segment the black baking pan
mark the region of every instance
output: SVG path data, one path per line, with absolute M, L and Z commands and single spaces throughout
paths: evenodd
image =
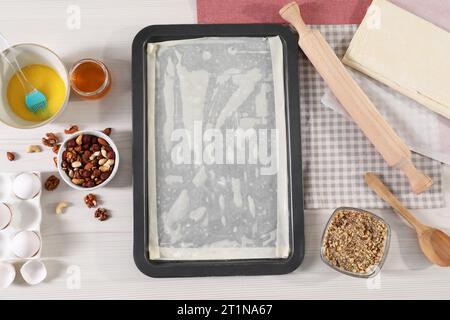
M 133 135 L 134 238 L 134 259 L 137 266 L 144 274 L 153 277 L 180 277 L 203 276 L 248 275 L 260 275 L 285 274 L 293 271 L 299 266 L 304 256 L 304 222 L 302 176 L 299 97 L 298 88 L 298 52 L 297 37 L 288 27 L 272 24 L 250 24 L 246 25 L 226 24 L 219 25 L 155 25 L 144 28 L 135 37 L 132 48 L 132 75 Z M 258 37 L 279 36 L 283 45 L 284 79 L 287 148 L 288 195 L 289 211 L 291 215 L 290 240 L 290 255 L 284 259 L 261 259 L 181 261 L 149 260 L 148 231 L 149 221 L 148 200 L 147 193 L 153 186 L 147 184 L 148 171 L 147 166 L 147 79 L 146 72 L 147 68 L 146 47 L 148 43 L 175 40 L 205 37 Z

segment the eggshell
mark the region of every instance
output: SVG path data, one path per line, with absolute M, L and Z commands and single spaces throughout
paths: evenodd
M 30 231 L 22 231 L 17 233 L 13 239 L 12 244 L 12 250 L 17 257 L 24 258 L 29 258 L 35 256 L 39 252 L 41 244 L 41 240 L 37 233 Z
M 47 270 L 45 266 L 41 261 L 37 260 L 29 260 L 21 267 L 20 271 L 23 278 L 27 283 L 31 285 L 35 285 L 41 282 L 46 278 L 47 274 Z
M 39 178 L 35 174 L 31 173 L 22 173 L 15 178 L 13 182 L 13 192 L 18 198 L 26 200 L 34 198 L 41 190 L 41 186 Z
M 10 208 L 5 204 L 0 202 L 0 230 L 2 230 L 9 226 L 10 223 L 12 218 L 12 214 Z
M 8 255 L 10 255 L 11 251 L 11 240 L 9 236 L 8 232 L 0 232 L 0 261 L 5 261 L 8 259 Z
M 0 288 L 6 288 L 14 281 L 16 274 L 15 268 L 12 264 L 4 262 L 0 262 Z

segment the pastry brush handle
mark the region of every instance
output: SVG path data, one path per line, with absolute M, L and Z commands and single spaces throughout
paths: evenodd
M 17 76 L 26 93 L 32 92 L 35 88 L 28 80 L 24 74 L 21 67 L 16 58 L 17 53 L 15 48 L 11 47 L 5 37 L 0 33 L 0 53 L 13 70 Z

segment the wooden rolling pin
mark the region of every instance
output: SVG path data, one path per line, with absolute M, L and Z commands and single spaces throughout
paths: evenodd
M 283 7 L 279 12 L 282 18 L 291 24 L 297 31 L 299 35 L 299 45 L 339 101 L 350 115 L 353 120 L 363 132 L 390 166 L 395 166 L 404 172 L 408 178 L 413 191 L 418 194 L 428 189 L 432 184 L 432 180 L 416 168 L 411 160 L 411 152 L 407 146 L 387 123 L 373 104 L 347 71 L 339 59 L 318 30 L 314 30 L 307 27 L 301 17 L 299 8 L 296 2 L 291 2 Z

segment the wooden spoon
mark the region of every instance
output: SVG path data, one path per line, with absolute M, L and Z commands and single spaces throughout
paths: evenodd
M 421 249 L 428 260 L 437 265 L 445 267 L 450 266 L 450 237 L 445 233 L 439 230 L 423 224 L 416 219 L 410 211 L 405 208 L 402 204 L 389 190 L 375 173 L 369 172 L 365 174 L 365 180 L 369 187 L 378 194 L 381 198 L 392 206 L 394 210 L 404 218 L 415 228 Z

